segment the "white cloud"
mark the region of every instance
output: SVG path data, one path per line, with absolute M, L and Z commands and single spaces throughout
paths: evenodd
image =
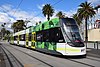
M 0 12 L 0 23 L 8 22 L 8 15 L 5 13 Z
M 89 2 L 95 5 L 99 5 L 100 4 L 100 0 L 86 0 Z
M 67 11 L 59 10 L 55 10 L 55 12 L 52 18 L 55 18 L 57 13 L 60 11 L 62 11 L 65 16 L 68 17 L 72 17 L 74 13 L 75 14 L 77 11 L 76 10 L 72 10 L 65 12 Z
M 17 20 L 23 19 L 21 20 L 26 20 L 26 17 L 28 21 L 29 20 L 30 21 L 27 26 L 31 26 L 36 24 L 34 23 L 41 21 L 39 20 L 44 21 L 43 19 L 45 18 L 39 17 L 35 17 L 37 13 L 35 12 L 30 12 L 30 13 L 22 10 L 20 9 L 17 10 L 11 7 L 13 6 L 10 5 L 4 5 L 0 6 L 0 24 L 3 23 L 7 23 L 6 28 L 9 29 L 11 28 L 11 24 Z M 35 21 L 34 22 L 34 20 L 35 20 Z M 0 28 L 1 28 L 1 27 L 0 26 Z
M 11 28 L 11 24 L 17 20 L 23 19 L 22 20 L 26 20 L 27 17 L 27 20 L 31 21 L 27 24 L 27 26 L 31 26 L 36 24 L 36 22 L 42 21 L 42 22 L 48 20 L 45 17 L 41 17 L 41 16 L 36 16 L 37 15 L 37 12 L 36 11 L 35 12 L 27 12 L 20 9 L 19 9 L 16 11 L 16 9 L 12 8 L 13 6 L 10 5 L 2 5 L 2 6 L 0 6 L 0 25 L 1 23 L 5 23 L 6 22 L 7 23 L 6 28 L 10 29 Z M 52 18 L 55 18 L 57 13 L 58 13 L 58 11 L 62 11 L 65 15 L 69 17 L 72 17 L 73 14 L 77 12 L 74 10 L 67 11 L 67 12 L 62 10 L 55 10 L 55 12 L 54 14 L 53 17 L 51 17 L 51 20 Z M 42 9 L 43 6 L 44 6 L 44 4 L 42 4 L 41 6 L 38 5 L 38 7 L 39 9 Z M 15 12 L 15 15 L 14 12 Z M 16 11 L 16 12 L 15 11 Z
M 42 9 L 45 4 L 41 4 L 43 5 L 37 5 L 37 6 L 41 11 Z
M 73 15 L 74 14 L 78 11 L 74 10 L 71 10 L 67 12 L 65 12 L 65 13 L 67 17 L 72 17 Z
M 8 4 L 0 6 L 0 10 L 5 11 L 3 12 L 7 12 L 11 10 L 12 6 Z

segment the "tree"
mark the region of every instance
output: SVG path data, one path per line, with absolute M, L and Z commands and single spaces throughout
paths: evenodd
M 87 33 L 88 35 L 87 28 L 87 22 L 89 19 L 90 18 L 91 18 L 96 14 L 93 7 L 92 8 L 91 3 L 88 3 L 87 1 L 83 3 L 82 2 L 79 6 L 81 7 L 78 8 L 78 12 L 76 13 L 78 13 L 78 17 L 79 17 L 83 20 L 85 20 L 85 40 L 87 43 L 88 39 L 88 37 Z
M 97 6 L 93 8 L 98 11 L 98 10 L 100 7 L 100 5 Z
M 17 32 L 25 29 L 25 22 L 22 20 L 17 20 L 17 22 L 14 22 L 12 25 L 12 29 L 15 31 L 13 32 Z
M 1 29 L 2 36 L 3 38 L 6 33 L 6 29 L 4 28 Z
M 6 34 L 9 35 L 10 33 L 10 31 L 8 30 L 6 30 Z
M 43 7 L 42 12 L 46 18 L 46 15 L 49 22 L 50 18 L 51 16 L 52 18 L 54 11 L 53 7 L 49 4 L 47 4 Z
M 3 23 L 1 26 L 4 28 L 6 24 L 7 23 Z
M 64 18 L 66 16 L 64 15 L 63 15 L 62 11 L 60 11 L 55 15 L 60 18 Z
M 4 28 L 1 29 L 1 34 L 2 38 L 3 38 L 6 32 L 6 31 L 5 27 L 6 23 L 4 23 L 0 25 Z

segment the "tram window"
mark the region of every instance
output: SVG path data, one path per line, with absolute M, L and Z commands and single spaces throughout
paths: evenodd
M 22 39 L 22 37 L 21 39 L 22 35 L 19 35 L 19 39 L 21 42 Z
M 63 35 L 60 28 L 59 28 L 58 32 L 59 30 L 59 41 L 57 42 L 65 42 Z
M 50 42 L 57 42 L 58 41 L 58 37 L 56 36 L 58 36 L 57 29 L 51 29 L 50 31 L 49 38 L 50 36 L 49 40 L 50 38 Z
M 41 31 L 39 31 L 38 33 L 37 31 L 36 40 L 39 41 L 43 41 L 43 35 Z
M 43 30 L 43 41 L 45 42 L 49 42 L 49 30 L 45 30 L 44 32 Z
M 37 32 L 36 35 L 37 33 L 36 37 L 37 41 L 50 42 L 65 42 L 65 41 L 60 28 L 53 28 L 51 29 Z
M 29 41 L 31 41 L 31 39 L 32 33 L 29 33 Z
M 19 36 L 20 41 L 25 41 L 25 34 L 23 34 Z
M 36 34 L 34 34 L 33 37 L 36 42 Z
M 23 41 L 25 41 L 25 34 L 23 34 Z
M 50 42 L 65 42 L 65 41 L 60 28 L 53 28 L 55 29 L 51 29 L 50 32 L 49 36 Z
M 17 40 L 18 36 L 14 36 L 14 40 Z

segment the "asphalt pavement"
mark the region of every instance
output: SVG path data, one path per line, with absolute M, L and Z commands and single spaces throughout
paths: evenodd
M 4 55 L 0 46 L 0 67 L 6 67 L 4 57 Z
M 100 65 L 99 66 L 100 62 L 100 56 L 99 58 L 100 54 L 100 49 L 96 50 L 98 49 L 94 48 L 92 43 L 90 44 L 88 44 L 87 53 L 87 57 L 85 58 L 74 59 L 72 58 L 73 59 L 68 58 L 70 59 L 66 58 L 61 58 L 48 55 L 41 53 L 35 51 L 20 47 L 12 45 L 8 44 L 10 43 L 4 43 L 4 42 L 2 43 L 7 45 L 2 45 L 5 47 L 15 55 L 18 59 L 18 61 L 19 59 L 21 63 L 25 65 L 24 66 L 28 67 L 31 66 L 32 67 L 32 65 L 36 67 L 74 67 L 72 66 L 77 67 L 77 66 L 80 67 L 99 67 Z M 0 67 L 4 67 L 2 66 L 4 65 L 0 66 Z M 2 56 L 3 58 L 3 55 Z

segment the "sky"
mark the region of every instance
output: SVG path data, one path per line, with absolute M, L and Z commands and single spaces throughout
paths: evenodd
M 98 6 L 96 5 L 100 4 L 100 0 L 0 0 L 0 24 L 7 23 L 6 27 L 7 29 L 11 29 L 11 24 L 14 24 L 12 23 L 17 21 L 15 20 L 19 20 L 23 19 L 25 21 L 30 20 L 30 21 L 27 26 L 30 26 L 35 25 L 36 22 L 43 21 L 41 22 L 46 21 L 46 19 L 42 13 L 42 7 L 46 4 L 51 4 L 51 5 L 53 8 L 55 12 L 52 18 L 53 18 L 57 17 L 55 15 L 58 13 L 56 12 L 62 11 L 66 16 L 71 17 L 72 17 L 72 15 L 76 13 L 78 8 L 80 4 L 86 1 L 91 2 L 92 4 L 92 6 Z M 0 25 L 0 29 L 2 28 Z M 99 12 L 100 14 L 100 11 Z

